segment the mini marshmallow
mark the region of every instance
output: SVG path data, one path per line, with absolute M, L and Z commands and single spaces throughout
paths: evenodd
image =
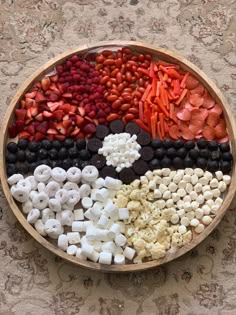
M 89 197 L 83 197 L 81 201 L 81 203 L 83 207 L 83 208 L 87 209 L 91 208 L 93 204 L 93 200 Z
M 102 246 L 104 243 L 105 242 L 97 241 L 93 241 L 94 250 L 98 252 L 101 252 L 102 250 Z
M 202 223 L 206 225 L 208 225 L 212 222 L 212 218 L 209 216 L 203 216 L 202 219 Z
M 217 179 L 215 178 L 213 178 L 210 182 L 210 187 L 213 188 L 218 188 L 219 183 Z
M 40 217 L 40 213 L 39 209 L 34 208 L 28 213 L 27 217 L 27 221 L 31 224 L 34 224 L 39 218 Z
M 229 185 L 231 181 L 231 177 L 228 175 L 223 175 L 223 180 L 227 186 L 228 185 Z
M 120 220 L 124 220 L 129 219 L 129 210 L 126 208 L 119 208 L 118 211 L 119 218 Z
M 91 192 L 91 188 L 90 185 L 85 183 L 86 184 L 81 185 L 79 189 L 79 191 L 81 198 L 87 197 L 89 196 Z
M 54 239 L 57 239 L 62 232 L 62 228 L 61 224 L 58 220 L 54 219 L 48 219 L 45 224 L 45 231 L 48 235 L 50 237 Z
M 195 218 L 193 218 L 190 222 L 190 226 L 197 227 L 199 224 L 199 220 Z
M 93 207 L 89 209 L 90 211 L 91 216 L 92 214 L 93 221 L 97 220 L 101 214 L 101 209 L 99 208 Z
M 19 180 L 24 179 L 23 175 L 19 174 L 14 174 L 7 179 L 8 184 L 12 186 L 12 185 L 16 184 Z
M 218 189 L 219 187 L 220 192 L 222 192 L 226 191 L 227 187 L 226 183 L 224 181 L 220 181 L 219 184 Z
M 55 196 L 55 200 L 56 199 L 62 204 L 66 203 L 69 199 L 69 192 L 65 189 L 60 189 L 56 192 Z
M 95 189 L 99 189 L 103 187 L 104 187 L 105 183 L 105 180 L 104 179 L 100 177 L 101 178 L 97 178 L 95 181 L 95 182 L 92 183 L 92 187 Z
M 72 231 L 75 232 L 85 232 L 84 227 L 84 222 L 73 221 L 72 224 Z
M 86 244 L 82 244 L 81 250 L 81 254 L 89 258 L 93 256 L 94 248 L 92 245 Z
M 115 179 L 111 177 L 107 176 L 106 178 L 105 176 L 105 181 L 104 186 L 109 189 L 114 190 L 118 190 L 120 189 L 122 185 L 122 181 L 121 181 L 117 179 Z
M 34 171 L 34 175 L 35 179 L 39 182 L 47 182 L 49 179 L 51 175 L 51 168 L 49 166 L 45 165 L 40 165 L 36 167 Z
M 218 180 L 219 181 L 223 179 L 223 175 L 222 171 L 216 171 L 215 173 L 216 177 Z
M 72 212 L 74 212 L 74 220 L 78 221 L 83 220 L 84 220 L 84 213 L 82 208 L 78 209 L 76 209 Z
M 68 245 L 68 240 L 67 235 L 63 234 L 62 234 L 58 237 L 58 241 L 57 244 L 60 249 L 64 251 L 67 251 Z
M 67 250 L 66 250 L 68 255 L 72 256 L 76 255 L 77 249 L 78 249 L 76 245 L 72 245 L 68 246 Z
M 124 246 L 126 244 L 127 240 L 127 239 L 124 235 L 120 234 L 118 234 L 117 236 L 116 234 L 115 241 L 116 245 L 120 246 Z
M 199 234 L 203 232 L 205 228 L 203 224 L 200 223 L 195 229 L 195 232 Z
M 38 219 L 34 224 L 34 226 L 36 230 L 40 235 L 45 236 L 48 234 L 45 232 L 44 224 L 41 219 Z
M 107 252 L 100 252 L 99 257 L 99 263 L 102 264 L 111 264 L 112 260 L 112 254 Z
M 109 222 L 109 219 L 103 214 L 102 214 L 99 219 L 97 223 L 97 226 L 100 228 L 106 228 Z
M 133 259 L 136 252 L 135 251 L 133 248 L 126 246 L 124 250 L 123 254 L 127 259 L 131 260 Z
M 117 234 L 119 234 L 121 229 L 119 224 L 116 223 L 112 224 L 112 225 L 108 232 L 108 236 L 110 239 L 114 239 Z
M 96 219 L 96 218 L 91 212 L 91 208 L 88 208 L 90 209 L 86 209 L 88 210 L 84 212 L 84 217 L 92 221 Z
M 102 245 L 102 251 L 104 252 L 108 252 L 113 254 L 113 256 L 116 250 L 116 246 L 114 242 L 110 241 L 107 242 L 104 242 Z
M 191 181 L 192 185 L 193 185 L 197 184 L 198 180 L 198 176 L 195 174 L 191 176 Z
M 79 232 L 68 232 L 67 235 L 67 237 L 69 244 L 76 244 L 80 242 L 80 236 Z
M 120 265 L 125 264 L 125 259 L 124 255 L 118 254 L 114 256 L 114 264 Z
M 103 202 L 108 198 L 109 194 L 109 191 L 105 188 L 100 188 L 102 189 L 98 189 L 96 195 L 96 200 L 101 201 L 99 202 Z
M 82 249 L 80 248 L 78 248 L 76 252 L 76 257 L 82 260 L 86 260 L 88 258 L 86 256 L 82 254 Z
M 184 234 L 188 231 L 187 230 L 185 225 L 179 225 L 178 227 L 178 231 L 180 234 Z

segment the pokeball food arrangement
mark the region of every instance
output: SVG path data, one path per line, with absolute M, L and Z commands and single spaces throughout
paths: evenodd
M 176 65 L 157 60 L 148 54 L 138 54 L 125 47 L 116 51 L 105 50 L 100 53 L 92 54 L 86 56 L 74 55 L 55 68 L 55 73 L 44 76 L 41 81 L 34 82 L 31 88 L 24 96 L 15 110 L 15 120 L 9 127 L 9 141 L 7 145 L 6 156 L 8 181 L 13 198 L 22 204 L 21 208 L 27 219 L 41 235 L 55 241 L 60 249 L 81 259 L 106 264 L 140 263 L 161 258 L 191 241 L 194 235 L 199 234 L 213 221 L 223 202 L 223 196 L 231 180 L 232 156 L 230 142 L 222 108 L 218 105 L 205 88 L 193 75 Z

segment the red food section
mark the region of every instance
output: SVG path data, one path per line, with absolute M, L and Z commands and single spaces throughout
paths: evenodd
M 11 139 L 17 136 L 32 141 L 39 141 L 43 139 L 63 141 L 67 136 L 76 139 L 89 138 L 95 133 L 97 124 L 108 125 L 112 120 L 120 119 L 126 124 L 133 121 L 137 123 L 142 129 L 151 134 L 153 139 L 158 138 L 162 140 L 166 137 L 173 139 L 196 140 L 204 137 L 207 141 L 215 140 L 221 143 L 229 140 L 222 109 L 215 101 L 201 83 L 188 72 L 184 71 L 177 65 L 154 59 L 150 54 L 137 54 L 128 48 L 123 48 L 117 51 L 105 50 L 98 54 L 91 54 L 86 57 L 74 55 L 57 67 L 54 75 L 46 76 L 40 81 L 34 82 L 31 88 L 24 96 L 15 112 L 15 121 L 9 128 L 9 135 Z

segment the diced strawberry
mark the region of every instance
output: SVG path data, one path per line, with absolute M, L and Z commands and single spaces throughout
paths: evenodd
M 20 132 L 24 130 L 25 122 L 22 120 L 16 120 L 15 122 L 17 130 L 17 132 Z
M 79 139 L 84 139 L 85 138 L 85 134 L 82 132 L 80 132 L 76 137 L 77 141 Z
M 25 109 L 26 108 L 26 104 L 25 100 L 21 100 L 20 103 L 20 107 L 21 109 Z
M 79 126 L 84 122 L 84 118 L 79 115 L 76 115 L 76 125 Z
M 33 88 L 41 89 L 41 83 L 39 81 L 35 81 L 33 84 Z
M 62 123 L 58 123 L 56 126 L 56 130 L 60 133 L 64 135 L 66 134 L 66 130 Z
M 48 129 L 48 122 L 47 121 L 43 121 L 41 124 L 36 127 L 36 131 L 37 131 L 43 134 L 46 134 Z
M 46 137 L 46 139 L 50 140 L 51 142 L 54 138 L 54 135 L 50 134 L 49 133 Z
M 32 135 L 30 136 L 29 136 L 28 140 L 31 141 L 35 140 L 34 139 L 34 136 Z
M 63 118 L 63 122 L 65 120 L 69 120 L 69 115 L 65 115 Z
M 53 118 L 57 120 L 58 122 L 61 121 L 63 116 L 64 116 L 64 112 L 61 110 L 57 110 L 53 112 Z
M 33 106 L 35 106 L 36 103 L 34 99 L 28 98 L 26 98 L 25 101 L 25 106 L 27 109 Z
M 65 91 L 64 88 L 62 84 L 57 83 L 57 87 L 59 90 L 62 95 Z
M 56 74 L 51 76 L 50 75 L 50 80 L 53 82 L 57 82 L 58 80 L 58 74 Z
M 73 132 L 74 128 L 75 127 L 71 126 L 67 129 L 66 130 L 66 135 L 69 136 L 71 135 L 71 132 Z
M 79 113 L 82 117 L 85 116 L 85 109 L 82 107 L 78 107 L 78 111 Z
M 34 99 L 37 93 L 37 90 L 36 90 L 29 92 L 25 94 L 25 98 L 27 98 Z
M 34 117 L 38 115 L 39 110 L 37 106 L 34 106 L 28 109 L 32 117 Z
M 25 125 L 27 125 L 31 122 L 32 122 L 33 119 L 31 118 L 27 118 L 25 121 Z
M 24 130 L 28 132 L 29 134 L 34 135 L 35 133 L 35 126 L 32 124 L 31 124 L 24 129 Z
M 49 87 L 49 89 L 53 91 L 57 94 L 60 95 L 61 93 L 60 89 L 58 87 L 55 83 L 52 83 Z
M 58 134 L 57 130 L 55 129 L 51 128 L 47 130 L 47 134 L 54 134 L 52 135 Z
M 28 112 L 24 109 L 17 109 L 16 108 L 15 113 L 17 120 L 24 120 L 26 116 L 26 112 Z
M 72 114 L 77 112 L 78 107 L 76 106 L 71 105 L 70 109 L 70 113 L 69 111 L 70 115 L 72 112 Z
M 47 100 L 43 94 L 42 92 L 38 91 L 36 95 L 36 99 L 35 97 L 36 102 L 40 103 L 41 102 L 45 102 Z
M 8 127 L 9 137 L 11 138 L 15 138 L 17 135 L 17 129 L 15 123 L 13 124 Z
M 62 97 L 67 98 L 72 98 L 72 93 L 66 93 L 62 94 Z
M 58 95 L 55 93 L 50 93 L 49 96 L 49 100 L 52 101 L 57 101 L 59 99 L 59 95 Z
M 80 128 L 76 127 L 75 128 L 73 132 L 72 131 L 70 135 L 73 137 L 79 134 L 80 130 Z
M 44 117 L 49 118 L 53 116 L 53 114 L 52 113 L 47 111 L 43 111 L 43 115 Z
M 55 139 L 60 141 L 64 141 L 66 137 L 64 135 L 60 135 L 58 134 L 54 136 Z
M 43 90 L 45 91 L 48 90 L 49 86 L 50 86 L 51 82 L 49 77 L 44 77 L 41 81 L 41 85 Z
M 45 138 L 45 135 L 44 134 L 40 132 L 36 132 L 35 137 L 34 136 L 35 141 L 40 141 Z
M 44 118 L 41 112 L 40 114 L 39 114 L 34 118 L 38 121 L 43 121 Z
M 19 139 L 23 139 L 24 138 L 28 139 L 30 136 L 30 134 L 28 132 L 24 131 L 20 132 L 18 135 Z
M 68 113 L 70 112 L 71 106 L 70 104 L 66 103 L 67 104 L 60 105 L 59 109 L 60 107 L 60 110 L 64 110 L 62 111 L 67 114 Z
M 71 125 L 72 127 L 72 121 L 70 120 L 63 120 L 62 125 L 63 123 L 63 125 L 66 129 L 70 127 Z

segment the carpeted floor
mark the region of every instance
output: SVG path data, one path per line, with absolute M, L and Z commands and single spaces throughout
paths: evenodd
M 13 216 L 1 190 L 0 193 L 0 315 L 75 315 L 79 314 L 122 315 L 144 314 L 155 315 L 236 315 L 236 233 L 236 210 L 230 210 L 216 230 L 198 247 L 180 259 L 152 271 L 123 275 L 101 274 L 77 268 L 62 261 L 38 245 L 22 229 Z M 205 71 L 207 75 L 217 83 L 235 111 L 236 93 L 236 59 L 235 55 L 236 35 L 236 0 L 84 0 L 0 0 L 0 94 L 1 106 L 0 111 L 1 119 L 13 95 L 24 80 L 39 66 L 52 57 L 68 49 L 81 44 L 100 40 L 121 39 L 144 41 L 159 46 L 166 47 L 179 52 Z

